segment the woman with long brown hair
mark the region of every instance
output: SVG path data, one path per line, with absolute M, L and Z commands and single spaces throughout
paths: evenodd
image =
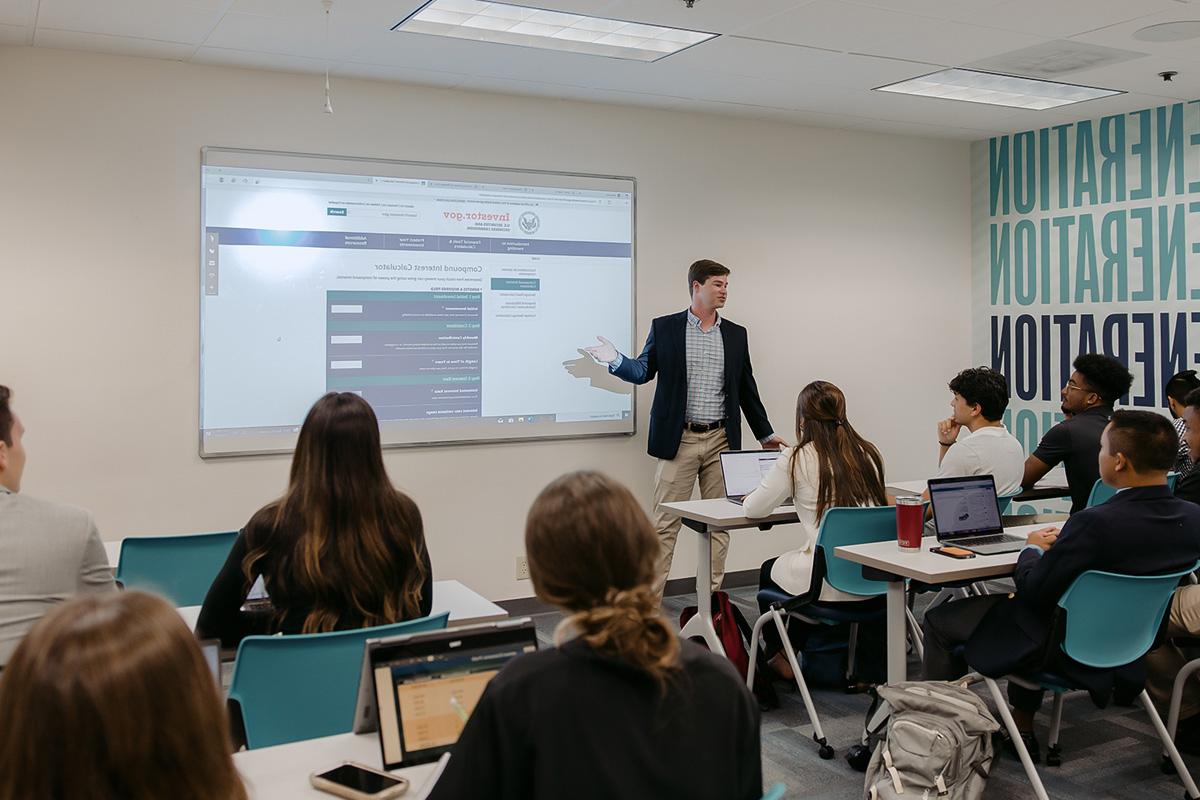
M 531 579 L 538 598 L 568 613 L 555 632 L 555 647 L 515 658 L 492 680 L 473 711 L 431 798 L 499 798 L 517 800 L 629 798 L 750 800 L 762 797 L 758 707 L 730 663 L 679 637 L 659 612 L 652 586 L 659 547 L 653 528 L 631 493 L 621 484 L 597 472 L 577 472 L 561 477 L 547 486 L 533 503 L 526 522 L 526 547 Z
M 0 685 L 0 800 L 73 800 L 78 797 L 99 800 L 246 800 L 247 795 L 233 764 L 226 718 L 218 687 L 194 637 L 175 610 L 157 596 L 133 591 L 99 596 L 80 596 L 53 609 L 29 631 L 7 664 Z
M 226 647 L 235 646 L 244 636 L 257 633 L 314 633 L 382 625 L 428 615 L 432 605 L 432 571 L 426 547 L 421 516 L 414 502 L 390 483 L 383 463 L 378 422 L 373 410 L 363 398 L 353 393 L 328 393 L 315 403 L 303 423 L 294 453 L 288 489 L 280 499 L 257 511 L 238 535 L 227 561 L 207 593 L 196 627 L 201 636 L 219 638 Z M 251 586 L 261 575 L 274 613 L 240 612 Z
M 882 457 L 876 447 L 856 432 L 848 419 L 845 396 L 839 388 L 828 381 L 814 381 L 803 388 L 797 399 L 796 422 L 797 446 L 784 451 L 758 488 L 744 498 L 745 515 L 750 518 L 767 516 L 788 497 L 792 497 L 800 525 L 787 528 L 800 534 L 799 547 L 761 565 L 760 588 L 778 588 L 794 596 L 806 594 L 811 588 L 817 536 L 824 513 L 833 508 L 887 505 Z M 771 664 L 784 678 L 792 675 L 774 626 L 767 625 L 763 634 Z M 845 594 L 822 582 L 818 598 L 822 603 L 862 601 L 861 597 Z M 789 634 L 798 649 L 802 647 L 806 631 L 803 624 L 793 619 L 789 624 Z

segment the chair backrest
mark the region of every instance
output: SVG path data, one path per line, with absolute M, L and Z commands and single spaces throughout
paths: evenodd
M 1104 503 L 1116 494 L 1117 489 L 1107 485 L 1102 480 L 1098 479 L 1093 486 L 1088 499 L 1087 506 L 1090 507 Z M 1179 472 L 1168 472 L 1167 479 L 1167 487 L 1173 492 L 1179 476 Z
M 228 697 L 239 704 L 244 724 L 248 748 L 257 748 L 348 732 L 352 729 L 365 641 L 369 639 L 441 629 L 447 626 L 448 611 L 437 615 L 383 626 L 327 633 L 278 636 L 249 636 L 239 645 Z
M 225 562 L 236 538 L 237 531 L 226 532 L 150 537 L 130 537 L 122 541 L 116 577 L 126 588 L 143 590 L 160 594 L 178 606 L 201 605 L 212 582 Z
M 1195 570 L 1197 565 L 1166 575 L 1136 576 L 1090 570 L 1077 577 L 1060 599 L 1058 605 L 1067 612 L 1062 648 L 1069 657 L 1084 665 L 1106 669 L 1128 664 L 1138 659 L 1152 646 L 1174 591 L 1182 578 Z
M 1004 495 L 998 495 L 997 498 L 1002 517 L 1010 513 L 1012 500 L 1021 492 L 1014 492 L 1016 493 Z
M 897 541 L 896 510 L 894 506 L 856 508 L 848 507 L 837 507 L 828 510 L 822 520 L 818 534 L 817 547 L 821 549 L 825 564 L 825 580 L 834 588 L 845 593 L 868 597 L 886 593 L 886 582 L 863 579 L 861 565 L 837 557 L 834 552 L 836 547 L 885 541 Z
M 779 800 L 783 797 L 787 787 L 782 783 L 776 783 L 765 793 L 761 800 Z

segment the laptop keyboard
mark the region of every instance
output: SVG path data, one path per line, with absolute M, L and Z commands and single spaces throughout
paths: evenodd
M 995 544 L 1007 544 L 1013 541 L 1014 537 L 1002 534 L 989 535 L 956 540 L 951 544 L 967 547 L 972 547 L 985 546 Z

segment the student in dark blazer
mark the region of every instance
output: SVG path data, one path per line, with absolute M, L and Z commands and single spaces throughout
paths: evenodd
M 716 262 L 703 259 L 692 264 L 687 277 L 692 300 L 688 310 L 654 319 L 641 355 L 634 359 L 623 356 L 609 340 L 598 336 L 602 344 L 584 349 L 597 361 L 607 363 L 612 374 L 638 386 L 658 377 L 650 415 L 647 453 L 659 459 L 654 500 L 654 524 L 660 540 L 660 554 L 654 591 L 661 598 L 672 560 L 681 518 L 658 508 L 661 503 L 689 500 L 698 477 L 702 498 L 724 497 L 719 454 L 724 450 L 741 448 L 742 412 L 763 448 L 779 449 L 785 442 L 774 434 L 758 392 L 751 365 L 746 329 L 718 315 L 727 300 L 729 269 Z M 727 532 L 712 535 L 712 589 L 720 588 L 729 541 Z
M 1095 671 L 1070 661 L 1055 648 L 1050 648 L 1057 602 L 1078 576 L 1091 569 L 1138 575 L 1161 574 L 1188 568 L 1200 560 L 1200 507 L 1174 497 L 1166 486 L 1166 474 L 1175 462 L 1177 437 L 1172 424 L 1163 416 L 1149 411 L 1115 411 L 1102 434 L 1098 465 L 1104 483 L 1120 490 L 1108 502 L 1074 513 L 1059 533 L 1051 527 L 1030 533 L 1028 546 L 1020 553 L 1014 576 L 1016 594 L 979 597 L 948 603 L 925 615 L 925 679 L 951 680 L 964 674 L 968 665 L 991 678 L 1048 667 L 1081 683 L 1102 702 L 1114 688 L 1114 680 L 1140 691 L 1146 677 L 1141 661 L 1120 671 Z M 1033 716 L 1040 706 L 1042 693 L 1010 684 L 1009 697 L 1014 706 L 1013 716 L 1033 757 L 1039 751 L 1032 733 Z M 965 659 L 953 651 L 965 642 Z

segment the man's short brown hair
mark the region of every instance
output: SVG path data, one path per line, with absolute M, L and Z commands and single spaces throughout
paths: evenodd
M 697 282 L 704 285 L 709 278 L 716 276 L 726 276 L 730 274 L 730 270 L 720 263 L 707 259 L 701 259 L 691 265 L 688 272 L 688 282 L 689 294 L 691 294 L 693 283 Z
M 6 386 L 0 385 L 0 440 L 10 447 L 13 443 L 12 433 L 14 418 L 9 402 L 12 393 Z
M 1110 452 L 1124 454 L 1136 472 L 1168 472 L 1174 464 L 1179 449 L 1178 438 L 1174 426 L 1165 416 L 1154 412 L 1122 409 L 1114 412 L 1110 419 L 1108 430 Z

